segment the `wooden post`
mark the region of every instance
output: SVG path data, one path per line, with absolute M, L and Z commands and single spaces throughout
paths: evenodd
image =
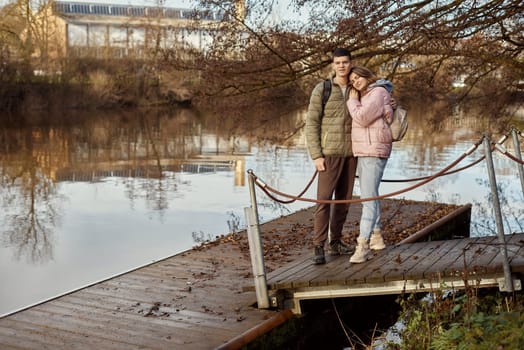
M 262 246 L 261 241 L 257 206 L 255 188 L 255 179 L 252 170 L 248 170 L 248 179 L 251 202 L 251 207 L 244 208 L 246 219 L 248 240 L 255 285 L 258 308 L 263 308 L 267 309 L 270 305 L 267 288 L 267 284 Z

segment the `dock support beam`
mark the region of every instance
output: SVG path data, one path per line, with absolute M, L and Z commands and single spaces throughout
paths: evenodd
M 248 179 L 251 202 L 251 207 L 244 208 L 246 219 L 248 240 L 255 285 L 255 289 L 257 298 L 257 302 L 258 308 L 268 309 L 270 304 L 268 294 L 267 284 L 262 245 L 260 235 L 260 231 L 257 205 L 255 189 L 255 179 L 252 170 L 248 170 Z
M 504 291 L 513 292 L 513 284 L 510 267 L 508 259 L 506 243 L 504 234 L 504 230 L 501 211 L 497 185 L 492 156 L 491 147 L 491 143 L 488 135 L 484 135 L 484 140 L 483 140 L 485 151 L 485 155 L 490 185 L 492 194 L 494 215 L 497 228 L 497 233 L 500 246 L 500 252 L 502 256 L 502 260 L 505 282 Z

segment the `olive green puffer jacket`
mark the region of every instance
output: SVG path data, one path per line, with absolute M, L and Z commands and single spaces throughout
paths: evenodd
M 352 121 L 347 108 L 346 103 L 349 93 L 349 89 L 346 90 L 345 96 L 343 96 L 340 86 L 334 83 L 331 78 L 332 86 L 331 93 L 324 109 L 324 116 L 322 116 L 322 107 L 323 81 L 316 85 L 312 92 L 306 118 L 305 132 L 307 147 L 310 155 L 313 160 L 321 157 L 330 156 L 352 156 L 351 139 L 351 125 Z

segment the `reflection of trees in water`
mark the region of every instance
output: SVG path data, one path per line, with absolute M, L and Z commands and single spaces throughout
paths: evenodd
M 5 216 L 3 237 L 2 241 L 4 245 L 16 248 L 15 255 L 18 259 L 25 255 L 30 262 L 44 262 L 52 259 L 53 251 L 53 232 L 59 216 L 54 204 L 50 200 L 43 201 L 33 198 L 27 199 L 27 196 L 25 202 L 21 207 L 23 208 L 18 213 Z
M 184 159 L 193 154 L 200 154 L 201 148 L 199 144 L 202 127 L 201 116 L 193 109 L 179 109 L 170 111 L 150 110 L 146 111 L 140 110 L 113 112 L 79 113 L 75 112 L 47 113 L 27 113 L 16 118 L 0 120 L 0 161 L 2 213 L 0 217 L 2 233 L 0 240 L 4 245 L 16 248 L 18 258 L 26 254 L 29 260 L 40 261 L 51 259 L 53 250 L 52 239 L 59 212 L 55 181 L 95 181 L 114 172 L 116 178 L 124 180 L 132 206 L 137 199 L 144 199 L 147 207 L 161 215 L 167 208 L 170 195 L 175 195 L 178 185 L 174 170 L 166 171 L 162 162 L 166 160 Z
M 509 186 L 508 182 L 497 181 L 497 193 L 499 200 L 505 234 L 516 232 L 524 232 L 524 208 L 520 205 L 515 205 L 515 203 L 522 203 L 522 193 L 507 190 Z M 494 201 L 493 194 L 491 193 L 489 180 L 477 179 L 477 183 L 487 189 L 486 194 L 483 201 L 475 201 L 474 206 L 478 212 L 477 217 L 479 218 L 473 226 L 474 231 L 476 231 L 475 235 L 481 236 L 486 235 L 497 235 L 497 229 L 494 212 Z
M 503 163 L 497 164 L 497 159 L 495 159 L 495 169 L 497 173 L 497 190 L 505 233 L 520 232 L 524 232 L 524 208 L 522 198 L 523 194 L 520 190 L 520 186 L 514 186 L 516 180 L 504 180 L 504 176 L 512 177 L 517 172 L 511 167 L 504 167 Z M 484 194 L 482 200 L 478 199 L 473 201 L 472 214 L 473 222 L 471 228 L 471 236 L 497 235 L 497 230 L 494 209 L 494 200 L 491 190 L 489 179 L 482 178 L 470 179 L 482 188 L 479 192 Z M 424 201 L 451 203 L 463 203 L 462 195 L 466 193 L 453 193 L 441 190 L 442 184 L 428 183 L 421 189 L 426 193 Z M 460 173 L 445 175 L 446 180 L 450 182 L 458 181 L 464 175 Z M 481 162 L 477 167 L 485 167 L 485 163 Z M 449 182 L 443 182 L 445 186 Z M 433 163 L 429 162 L 428 166 Z M 477 159 L 476 155 L 473 159 Z M 434 160 L 438 162 L 442 160 Z M 467 162 L 464 165 L 471 163 Z
M 165 212 L 168 208 L 169 201 L 173 198 L 179 197 L 181 196 L 178 191 L 180 183 L 178 176 L 173 172 L 163 172 L 162 176 L 158 178 L 125 178 L 122 180 L 125 187 L 125 193 L 130 202 L 131 208 L 134 209 L 137 200 L 144 200 L 147 208 L 152 210 L 161 218 L 163 218 Z
M 17 162 L 8 162 L 8 155 L 3 155 L 0 159 L 2 171 L 1 183 L 2 187 L 2 197 L 3 227 L 1 240 L 3 245 L 16 248 L 15 255 L 18 259 L 25 255 L 30 262 L 44 262 L 52 258 L 53 252 L 53 232 L 59 217 L 58 200 L 55 184 L 42 170 L 42 164 L 36 158 L 50 156 L 44 152 L 39 152 L 34 149 L 33 140 L 29 130 L 18 139 L 19 152 L 17 156 Z
M 173 114 L 167 112 L 156 114 L 135 114 L 134 126 L 126 134 L 135 136 L 128 140 L 136 152 L 132 158 L 134 160 L 139 160 L 137 145 L 140 139 L 145 153 L 144 159 L 152 162 L 152 178 L 124 178 L 124 184 L 126 188 L 126 195 L 130 200 L 133 208 L 137 199 L 145 200 L 146 206 L 157 213 L 162 218 L 164 213 L 168 208 L 170 196 L 176 196 L 179 182 L 175 172 L 167 171 L 162 164 L 163 159 L 184 158 L 189 155 L 185 152 L 193 152 L 199 149 L 198 145 L 189 146 L 186 140 L 190 140 L 201 131 L 199 118 L 184 108 Z
M 286 183 L 283 173 L 274 169 L 286 155 L 286 149 L 304 145 L 302 130 L 305 115 L 303 110 L 288 114 L 280 113 L 276 103 L 266 110 L 234 109 L 228 113 L 220 109 L 202 112 L 193 109 L 157 110 L 139 110 L 104 113 L 73 114 L 29 116 L 25 125 L 7 126 L 0 129 L 0 169 L 4 223 L 2 243 L 19 247 L 18 255 L 27 254 L 32 260 L 52 256 L 51 238 L 58 216 L 58 199 L 54 181 L 95 181 L 99 178 L 109 176 L 123 182 L 132 207 L 140 200 L 145 201 L 147 207 L 162 217 L 172 197 L 180 196 L 181 179 L 176 174 L 180 170 L 172 160 L 183 160 L 207 153 L 233 154 L 237 152 L 251 152 L 252 145 L 258 145 L 259 175 L 278 189 Z M 452 145 L 456 144 L 460 151 L 466 151 L 465 140 L 473 140 L 487 129 L 494 129 L 490 122 L 464 109 L 449 112 L 446 122 L 436 129 L 429 123 L 442 109 L 411 105 L 410 110 L 410 127 L 404 141 L 396 146 L 410 145 L 403 162 L 428 173 L 434 164 L 440 164 Z M 290 208 L 260 195 L 262 209 L 283 215 L 289 214 Z M 286 166 L 314 168 L 306 155 L 302 164 Z M 428 194 L 428 200 L 440 201 L 439 190 Z M 466 163 L 478 158 L 476 151 Z M 520 213 L 512 213 L 513 218 L 519 218 Z M 165 162 L 173 165 L 168 168 Z
M 278 216 L 285 216 L 291 214 L 291 210 L 284 204 L 274 201 L 273 200 L 268 198 L 264 198 L 258 202 L 259 207 L 271 212 L 273 215 L 278 214 Z M 266 221 L 266 219 L 261 216 L 261 221 Z M 264 197 L 259 196 L 259 198 L 263 198 Z

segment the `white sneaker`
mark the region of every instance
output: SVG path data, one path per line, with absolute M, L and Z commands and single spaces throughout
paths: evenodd
M 368 239 L 363 238 L 357 238 L 357 244 L 355 252 L 351 257 L 350 259 L 350 263 L 361 263 L 366 261 L 370 252 Z
M 385 244 L 382 236 L 379 230 L 375 231 L 373 231 L 372 236 L 371 234 L 369 245 L 370 249 L 375 250 L 380 250 L 385 249 L 386 245 Z

